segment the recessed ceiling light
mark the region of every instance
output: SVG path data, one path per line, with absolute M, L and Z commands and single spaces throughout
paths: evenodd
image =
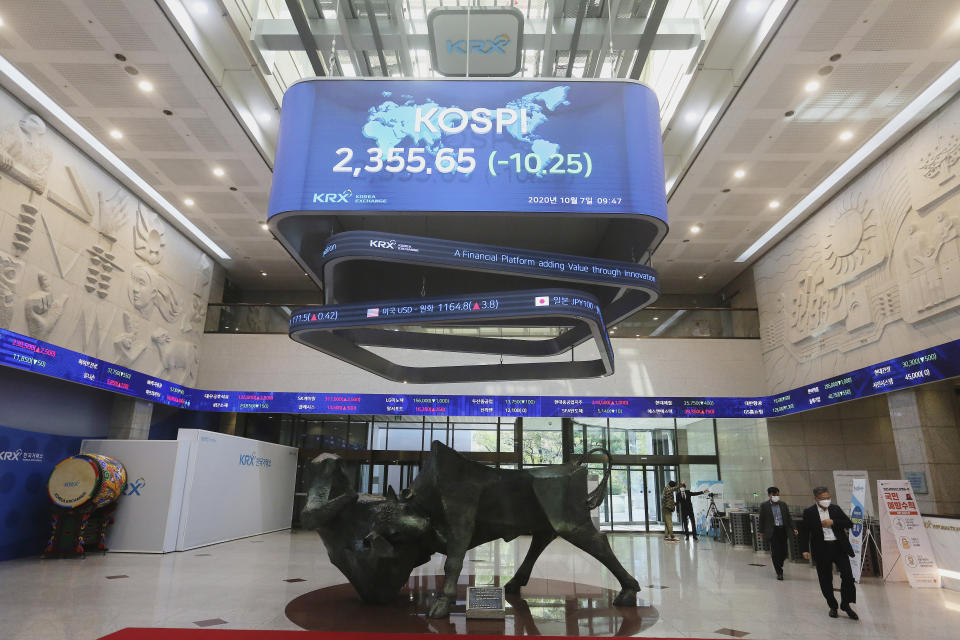
M 204 15 L 208 13 L 209 9 L 206 3 L 202 2 L 194 2 L 192 7 L 196 13 L 200 15 Z
M 260 275 L 264 277 L 268 275 L 267 272 L 263 271 L 261 271 Z
M 697 122 L 700 120 L 700 116 L 696 112 L 688 111 L 684 117 L 685 121 L 692 124 Z
M 0 17 L 0 27 L 4 26 L 4 22 L 2 17 Z
M 610 334 L 612 335 L 614 332 L 614 330 L 610 330 L 609 333 Z
M 697 224 L 695 224 L 690 227 L 690 232 L 695 234 L 700 232 L 701 230 L 701 226 Z
M 817 185 L 736 259 L 735 262 L 744 262 L 748 260 L 786 228 L 791 223 L 811 208 L 827 193 L 855 172 L 870 159 L 872 155 L 887 142 L 898 137 L 912 127 L 915 119 L 940 98 L 960 79 L 960 62 L 955 62 L 929 86 L 899 112 L 828 176 Z
M 264 112 L 259 113 L 258 118 L 261 123 L 269 123 L 272 119 L 272 114 L 268 112 L 264 111 Z
M 806 92 L 813 92 L 820 88 L 820 83 L 815 80 L 811 80 L 805 84 L 804 88 Z
M 696 277 L 701 280 L 705 278 L 705 274 L 701 274 Z
M 120 130 L 114 129 L 109 132 L 109 134 L 113 139 L 117 139 L 118 140 L 123 138 L 123 134 Z
M 735 178 L 740 179 L 744 178 L 746 174 L 745 170 L 743 169 L 737 169 L 733 174 Z
M 262 230 L 267 231 L 269 230 L 269 226 L 265 223 L 263 223 L 260 225 Z
M 212 173 L 217 177 L 221 177 L 225 175 L 225 171 L 220 167 L 216 167 L 212 169 Z
M 230 255 L 212 240 L 152 186 L 125 163 L 95 135 L 82 126 L 67 112 L 5 58 L 0 54 L 0 84 L 7 86 L 15 85 L 25 93 L 46 112 L 44 120 L 62 131 L 67 130 L 84 142 L 89 152 L 100 164 L 110 168 L 112 173 L 120 174 L 144 196 L 149 200 L 151 205 L 175 220 L 203 246 L 214 255 L 224 260 L 231 260 Z
M 154 88 L 153 84 L 146 80 L 142 80 L 137 84 L 141 91 L 148 92 L 152 92 Z
M 185 198 L 183 202 L 187 206 L 193 206 L 195 203 L 193 199 L 189 198 Z
M 852 139 L 854 135 L 852 131 L 846 130 L 842 132 L 838 136 L 841 141 L 848 141 Z
M 773 200 L 769 202 L 768 206 L 772 209 L 776 209 L 780 207 L 781 203 L 777 200 Z
M 749 13 L 756 13 L 762 9 L 763 3 L 758 0 L 753 0 L 746 5 L 746 11 Z
M 658 321 L 659 319 L 659 317 L 653 317 L 654 322 L 655 321 Z

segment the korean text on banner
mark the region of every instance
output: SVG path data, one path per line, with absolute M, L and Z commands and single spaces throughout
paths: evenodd
M 878 494 L 881 517 L 881 538 L 884 542 L 883 564 L 885 568 L 893 565 L 887 564 L 892 560 L 897 561 L 896 557 L 888 558 L 888 541 L 895 542 L 901 565 L 911 586 L 915 588 L 940 588 L 941 582 L 938 568 L 914 494 L 914 490 L 907 480 L 879 480 L 878 485 Z

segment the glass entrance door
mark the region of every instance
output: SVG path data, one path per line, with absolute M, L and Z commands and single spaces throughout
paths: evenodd
M 664 526 L 661 498 L 663 490 L 668 482 L 677 478 L 677 468 L 670 465 L 614 465 L 611 470 L 607 499 L 600 513 L 601 526 L 604 530 L 619 531 L 664 531 Z M 676 511 L 671 516 L 674 522 L 678 523 Z

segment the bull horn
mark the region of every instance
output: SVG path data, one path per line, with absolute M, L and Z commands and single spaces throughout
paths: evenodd
M 352 487 L 339 459 L 328 458 L 318 461 L 313 461 L 310 466 L 314 469 L 315 475 L 309 486 L 307 502 L 301 514 L 301 522 L 306 528 L 313 529 L 330 521 L 345 507 L 357 501 L 359 497 Z
M 357 501 L 359 496 L 355 493 L 351 492 L 326 501 L 309 499 L 301 514 L 301 521 L 306 528 L 313 529 L 330 521 L 344 508 Z

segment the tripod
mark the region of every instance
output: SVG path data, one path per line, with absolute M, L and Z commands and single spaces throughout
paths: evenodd
M 709 506 L 706 516 L 708 524 L 709 522 L 708 530 L 713 529 L 712 520 L 715 518 L 718 524 L 718 528 L 723 533 L 725 540 L 733 542 L 732 539 L 722 517 L 720 516 L 719 511 L 714 499 L 716 494 L 712 493 L 709 493 Z

